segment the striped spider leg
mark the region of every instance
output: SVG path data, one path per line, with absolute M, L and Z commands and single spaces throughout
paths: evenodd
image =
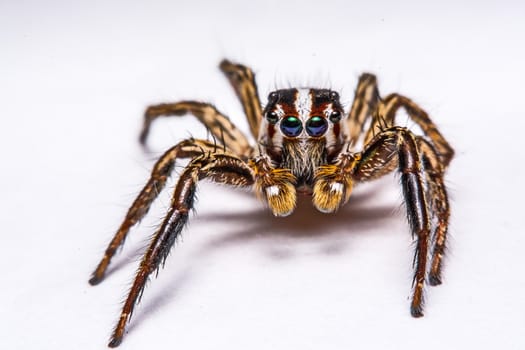
M 454 154 L 453 150 L 424 111 L 411 100 L 399 94 L 392 94 L 381 100 L 379 94 L 375 76 L 365 73 L 360 77 L 354 100 L 347 122 L 350 130 L 348 147 L 355 145 L 360 137 L 364 136 L 364 150 L 360 152 L 345 152 L 340 154 L 334 164 L 327 164 L 318 169 L 314 191 L 314 204 L 319 210 L 333 212 L 348 200 L 354 182 L 372 180 L 388 174 L 397 168 L 400 173 L 407 213 L 413 236 L 417 237 L 414 284 L 411 312 L 414 317 L 423 316 L 423 290 L 425 282 L 428 251 L 429 244 L 433 245 L 428 281 L 432 286 L 441 284 L 442 259 L 445 251 L 450 209 L 444 179 L 444 173 Z M 424 136 L 417 136 L 405 128 L 395 126 L 395 114 L 400 107 L 406 108 L 409 116 L 423 129 Z M 373 118 L 367 131 L 363 130 L 366 122 L 369 118 Z
M 124 220 L 106 249 L 104 255 L 88 282 L 92 285 L 99 284 L 104 278 L 106 272 L 111 260 L 118 250 L 123 244 L 131 228 L 139 222 L 147 213 L 151 205 L 161 191 L 164 187 L 175 166 L 176 159 L 192 158 L 205 153 L 217 152 L 217 145 L 208 141 L 201 140 L 187 139 L 179 143 L 164 153 L 155 164 L 151 173 L 150 178 L 132 204 L 126 215 Z
M 208 179 L 214 182 L 239 187 L 247 187 L 254 183 L 252 172 L 246 163 L 239 158 L 230 154 L 218 153 L 204 153 L 193 158 L 183 171 L 175 188 L 169 210 L 155 234 L 141 261 L 140 266 L 122 310 L 120 317 L 108 345 L 112 347 L 118 346 L 122 340 L 126 325 L 132 314 L 135 306 L 143 291 L 149 276 L 163 264 L 177 238 L 188 220 L 189 211 L 193 209 L 194 198 L 198 182 L 203 179 Z
M 155 271 L 164 260 L 188 218 L 188 211 L 192 208 L 196 185 L 200 179 L 208 179 L 214 182 L 240 187 L 252 186 L 256 178 L 246 162 L 253 150 L 244 134 L 236 128 L 234 124 L 211 104 L 194 101 L 183 101 L 175 103 L 165 103 L 151 106 L 146 109 L 143 128 L 140 135 L 140 142 L 145 145 L 152 123 L 158 118 L 164 116 L 180 116 L 191 113 L 207 128 L 214 137 L 214 141 L 188 139 L 179 143 L 164 153 L 156 163 L 152 171 L 150 178 L 131 206 L 124 220 L 106 249 L 103 257 L 89 280 L 90 284 L 95 285 L 102 281 L 112 258 L 124 242 L 129 230 L 146 215 L 151 205 L 165 185 L 169 176 L 173 170 L 177 159 L 191 158 L 190 162 L 180 177 L 175 189 L 170 208 L 144 256 L 122 311 L 121 316 L 108 346 L 113 347 L 120 345 L 126 325 L 152 271 Z M 224 60 L 220 67 L 233 85 L 245 110 L 252 130 L 257 127 L 260 119 L 260 104 L 253 73 L 246 67 Z
M 141 144 L 146 142 L 152 123 L 160 117 L 194 115 L 213 135 L 214 141 L 189 139 L 177 144 L 162 155 L 153 168 L 150 178 L 132 205 L 91 278 L 89 283 L 96 284 L 102 281 L 112 258 L 123 243 L 131 228 L 144 217 L 173 170 L 177 158 L 191 159 L 178 179 L 168 211 L 145 252 L 109 344 L 113 348 L 121 343 L 127 323 L 151 273 L 160 268 L 188 219 L 188 213 L 193 207 L 198 182 L 204 179 L 236 187 L 251 187 L 266 203 L 275 216 L 284 217 L 294 212 L 298 195 L 311 196 L 313 207 L 324 213 L 334 213 L 350 199 L 353 186 L 360 182 L 373 180 L 395 171 L 399 174 L 411 233 L 416 240 L 413 286 L 410 311 L 413 317 L 423 316 L 423 290 L 426 282 L 436 286 L 441 283 L 442 260 L 445 250 L 450 210 L 444 180 L 444 174 L 454 154 L 452 149 L 425 112 L 411 100 L 399 94 L 391 94 L 384 98 L 380 97 L 375 76 L 365 73 L 360 78 L 349 114 L 345 114 L 338 93 L 329 89 L 295 88 L 277 90 L 270 93 L 266 105 L 262 109 L 253 71 L 245 66 L 224 60 L 219 65 L 234 89 L 243 107 L 252 136 L 256 139 L 256 147 L 252 146 L 246 136 L 223 114 L 210 104 L 194 101 L 157 104 L 147 108 L 140 138 Z M 395 118 L 399 108 L 404 108 L 411 119 L 420 126 L 424 135 L 417 135 L 406 128 L 396 125 Z
M 173 170 L 177 159 L 184 158 L 192 158 L 205 153 L 215 153 L 218 148 L 222 148 L 245 159 L 253 151 L 246 137 L 232 124 L 228 118 L 221 113 L 213 105 L 192 101 L 184 101 L 176 103 L 168 103 L 151 106 L 146 109 L 143 128 L 139 138 L 142 144 L 146 143 L 150 128 L 154 120 L 161 116 L 179 116 L 191 113 L 210 130 L 216 142 L 190 139 L 181 142 L 167 151 L 157 162 L 152 171 L 150 179 L 134 201 L 125 218 L 114 237 L 108 246 L 102 259 L 94 272 L 89 282 L 93 285 L 100 283 L 112 258 L 124 241 L 130 229 L 146 215 L 152 203 L 166 184 L 167 179 Z M 220 147 L 217 142 L 221 143 Z
M 433 244 L 432 259 L 429 281 L 430 285 L 440 285 L 442 280 L 441 273 L 443 256 L 445 252 L 450 210 L 446 188 L 444 184 L 444 173 L 454 155 L 454 151 L 424 110 L 407 97 L 396 93 L 390 94 L 383 99 L 380 99 L 375 76 L 365 73 L 360 78 L 348 122 L 354 129 L 363 132 L 363 127 L 368 119 L 372 118 L 371 124 L 364 134 L 364 143 L 368 144 L 379 131 L 395 126 L 395 117 L 398 110 L 403 107 L 411 119 L 418 124 L 425 136 L 417 136 L 417 142 L 423 159 L 429 203 L 434 210 L 430 211 L 436 224 L 433 226 L 431 235 Z M 394 165 L 393 160 L 389 165 L 384 167 L 384 171 L 375 175 L 379 177 L 393 169 Z M 354 132 L 351 136 L 352 143 L 356 142 L 361 134 Z

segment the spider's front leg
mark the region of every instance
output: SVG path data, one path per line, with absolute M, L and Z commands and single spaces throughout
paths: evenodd
M 255 75 L 250 68 L 240 64 L 234 63 L 226 59 L 221 61 L 220 66 L 221 71 L 225 74 L 235 91 L 242 105 L 249 124 L 251 133 L 254 138 L 258 137 L 262 114 L 262 110 L 255 80 Z
M 252 171 L 245 162 L 236 157 L 230 155 L 214 153 L 215 154 L 203 154 L 193 159 L 181 175 L 174 192 L 169 210 L 162 223 L 155 234 L 142 260 L 138 271 L 122 310 L 119 320 L 109 343 L 109 347 L 116 347 L 121 343 L 124 333 L 126 324 L 130 318 L 139 297 L 142 293 L 149 276 L 163 264 L 177 238 L 180 234 L 188 219 L 189 213 L 193 206 L 197 183 L 200 179 L 207 178 L 215 182 L 236 186 L 244 187 L 252 185 L 254 181 Z
M 450 210 L 447 192 L 444 182 L 444 168 L 436 151 L 430 142 L 421 137 L 417 137 L 418 147 L 422 156 L 422 162 L 427 180 L 427 190 L 429 201 L 432 206 L 436 220 L 436 224 L 433 233 L 433 243 L 432 260 L 429 275 L 429 283 L 434 286 L 442 283 L 441 273 L 443 257 L 445 253 L 447 233 L 450 214 Z
M 124 242 L 129 230 L 143 218 L 147 213 L 152 203 L 164 187 L 170 174 L 173 170 L 176 160 L 182 158 L 189 158 L 197 156 L 206 152 L 216 152 L 217 146 L 208 141 L 189 139 L 181 142 L 171 148 L 162 155 L 155 165 L 153 169 L 149 180 L 137 197 L 128 211 L 124 220 L 106 249 L 102 259 L 93 273 L 89 283 L 95 285 L 101 282 L 112 258 Z
M 423 317 L 423 293 L 425 282 L 431 224 L 430 207 L 425 194 L 425 170 L 421 161 L 421 156 L 415 136 L 406 128 L 398 127 L 392 127 L 380 133 L 367 145 L 362 153 L 361 158 L 356 165 L 353 177 L 356 181 L 364 181 L 376 178 L 378 173 L 384 174 L 382 167 L 389 167 L 393 159 L 397 159 L 398 170 L 400 174 L 407 215 L 412 234 L 417 240 L 416 250 L 414 259 L 415 271 L 411 307 L 411 314 L 415 317 Z

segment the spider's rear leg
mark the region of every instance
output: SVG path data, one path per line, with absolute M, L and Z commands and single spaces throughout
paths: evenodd
M 361 159 L 356 166 L 354 173 L 354 181 L 365 181 L 373 178 L 381 165 L 387 166 L 390 162 L 391 157 L 396 156 L 398 168 L 400 174 L 407 215 L 412 234 L 417 240 L 416 250 L 414 260 L 415 270 L 411 306 L 411 314 L 415 317 L 423 316 L 423 291 L 425 282 L 431 221 L 428 202 L 425 193 L 423 167 L 420 160 L 420 155 L 414 135 L 409 130 L 399 127 L 393 127 L 382 132 L 366 145 Z
M 255 75 L 251 69 L 243 65 L 234 63 L 224 59 L 220 64 L 220 69 L 227 77 L 234 89 L 239 99 L 240 100 L 249 123 L 251 133 L 257 140 L 262 114 L 262 110 L 255 80 Z
M 245 162 L 231 155 L 212 153 L 199 156 L 192 160 L 182 173 L 176 186 L 169 210 L 161 225 L 155 234 L 142 260 L 138 271 L 122 310 L 119 320 L 108 345 L 114 348 L 121 343 L 126 324 L 130 318 L 138 299 L 142 293 L 149 276 L 163 264 L 177 238 L 180 234 L 188 219 L 189 211 L 193 209 L 194 198 L 197 184 L 200 179 L 208 178 L 215 182 L 244 187 L 252 185 L 254 181 L 252 171 Z
M 177 158 L 190 158 L 208 152 L 216 152 L 218 146 L 208 141 L 188 139 L 181 142 L 164 153 L 154 166 L 149 180 L 137 197 L 128 211 L 124 220 L 109 244 L 102 259 L 93 273 L 89 283 L 95 285 L 101 282 L 112 258 L 124 241 L 130 229 L 146 215 L 152 203 L 164 187 L 169 176 L 173 170 Z
M 389 95 L 380 101 L 377 106 L 377 110 L 374 116 L 365 138 L 365 144 L 369 142 L 377 133 L 387 128 L 395 126 L 395 118 L 398 110 L 402 107 L 406 110 L 410 118 L 417 123 L 430 140 L 439 157 L 438 158 L 445 169 L 452 159 L 454 154 L 454 151 L 425 111 L 410 99 L 404 96 L 395 93 Z
M 448 197 L 444 181 L 444 170 L 439 160 L 439 156 L 430 143 L 421 137 L 417 137 L 418 147 L 422 156 L 422 163 L 424 167 L 427 180 L 427 192 L 429 196 L 429 201 L 432 206 L 436 221 L 434 231 L 432 236 L 433 240 L 432 259 L 429 275 L 429 283 L 434 286 L 442 283 L 441 275 L 442 267 L 442 262 L 446 247 L 446 242 L 450 212 Z
M 246 137 L 226 116 L 220 113 L 212 104 L 193 101 L 183 101 L 175 103 L 167 103 L 149 106 L 145 112 L 145 117 L 143 127 L 140 136 L 140 143 L 145 144 L 153 121 L 160 117 L 177 116 L 182 116 L 188 114 L 194 115 L 213 135 L 217 142 L 222 143 L 230 150 L 237 155 L 247 157 L 251 152 L 251 147 Z
M 375 112 L 379 99 L 379 94 L 377 84 L 377 80 L 375 76 L 368 73 L 364 73 L 359 78 L 358 84 L 355 93 L 353 102 L 348 116 L 347 123 L 349 132 L 350 144 L 354 146 L 359 139 L 364 127 L 366 120 Z

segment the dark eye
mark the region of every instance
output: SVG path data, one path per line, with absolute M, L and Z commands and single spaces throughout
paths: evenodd
M 336 123 L 340 121 L 341 119 L 341 113 L 338 111 L 334 111 L 330 114 L 329 118 L 331 122 Z
M 276 92 L 271 92 L 270 94 L 269 92 L 268 99 L 269 101 L 273 101 L 277 100 L 278 96 L 278 93 Z
M 281 121 L 280 128 L 284 135 L 288 136 L 289 137 L 295 137 L 299 135 L 302 131 L 303 127 L 301 122 L 298 117 L 291 116 L 287 116 Z
M 324 134 L 328 128 L 328 124 L 325 118 L 318 116 L 312 116 L 306 123 L 306 130 L 309 135 L 314 137 L 318 137 Z
M 276 124 L 279 118 L 277 114 L 276 113 L 272 111 L 272 112 L 267 113 L 266 118 L 270 124 Z
M 332 101 L 339 100 L 339 94 L 337 92 L 333 91 L 331 91 L 330 94 L 330 98 Z

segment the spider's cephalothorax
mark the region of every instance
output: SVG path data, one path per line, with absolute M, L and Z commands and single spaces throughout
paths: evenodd
M 266 107 L 264 111 L 258 140 L 260 145 L 266 149 L 275 166 L 282 169 L 289 169 L 295 177 L 297 190 L 307 193 L 311 193 L 316 169 L 321 165 L 331 162 L 340 150 L 344 142 L 343 131 L 344 126 L 341 122 L 343 111 L 337 92 L 323 89 L 303 89 L 280 90 L 270 93 Z
M 144 217 L 173 170 L 177 159 L 184 158 L 191 159 L 179 177 L 168 211 L 145 253 L 113 334 L 109 346 L 118 346 L 122 339 L 126 325 L 150 275 L 162 264 L 188 219 L 188 213 L 193 207 L 197 184 L 202 179 L 238 187 L 252 187 L 266 202 L 275 216 L 286 216 L 295 209 L 297 193 L 311 195 L 314 207 L 323 212 L 332 213 L 348 201 L 354 184 L 378 178 L 394 171 L 399 172 L 411 232 L 417 240 L 414 262 L 415 270 L 411 303 L 411 314 L 415 317 L 423 316 L 423 291 L 425 283 L 436 285 L 441 284 L 441 273 L 450 213 L 444 178 L 445 171 L 453 156 L 453 151 L 424 110 L 409 99 L 399 94 L 393 94 L 380 98 L 375 76 L 368 74 L 361 75 L 350 111 L 345 114 L 338 93 L 327 89 L 283 89 L 270 93 L 265 108 L 261 107 L 253 72 L 247 67 L 224 60 L 220 65 L 238 95 L 246 114 L 252 135 L 258 142 L 252 146 L 247 137 L 211 104 L 193 101 L 159 104 L 147 108 L 140 140 L 145 143 L 152 122 L 159 117 L 192 114 L 207 127 L 213 136 L 213 141 L 191 139 L 183 140 L 164 153 L 154 166 L 149 180 L 135 200 L 89 281 L 93 286 L 102 280 L 112 257 L 123 243 L 130 229 Z M 404 108 L 412 120 L 420 126 L 423 134 L 418 136 L 406 128 L 396 125 L 395 117 L 399 108 Z M 354 149 L 359 144 L 363 144 L 362 149 Z

